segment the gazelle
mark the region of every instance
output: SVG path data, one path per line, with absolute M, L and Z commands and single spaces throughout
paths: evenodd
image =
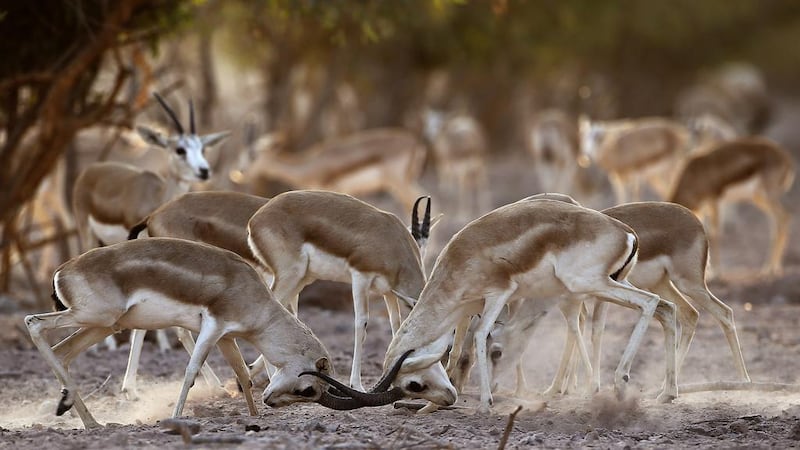
M 211 349 L 216 344 L 234 370 L 241 386 L 250 386 L 247 369 L 235 340 L 240 337 L 251 343 L 278 369 L 262 396 L 264 403 L 271 407 L 284 406 L 294 402 L 316 401 L 328 405 L 335 403 L 318 379 L 299 375 L 310 370 L 332 373 L 331 359 L 323 345 L 306 326 L 275 301 L 259 275 L 247 262 L 232 252 L 208 245 L 179 239 L 154 238 L 130 241 L 92 250 L 63 264 L 54 274 L 54 299 L 59 311 L 26 316 L 25 321 L 33 341 L 54 372 L 63 388 L 56 415 L 60 415 L 74 406 L 86 429 L 100 426 L 85 406 L 67 369 L 72 360 L 91 345 L 120 330 L 128 328 L 151 329 L 177 326 L 198 332 L 198 341 L 187 366 L 182 388 L 172 416 L 181 416 L 188 392 Z M 78 331 L 51 348 L 43 335 L 48 329 L 78 327 Z M 250 415 L 255 415 L 257 411 L 249 389 L 244 389 Z
M 269 200 L 266 198 L 234 192 L 203 191 L 184 194 L 158 208 L 138 224 L 131 229 L 129 239 L 135 239 L 144 231 L 151 237 L 167 237 L 185 239 L 210 244 L 236 253 L 257 268 L 257 263 L 247 245 L 247 222 L 253 214 Z M 121 390 L 132 398 L 137 398 L 136 377 L 145 331 L 136 329 L 131 332 L 129 359 Z M 178 339 L 191 354 L 195 342 L 187 329 L 175 328 Z M 211 386 L 220 386 L 219 380 L 210 367 L 204 365 L 201 369 L 203 376 Z
M 547 109 L 537 113 L 532 120 L 526 138 L 526 145 L 534 161 L 534 168 L 540 181 L 543 191 L 560 192 L 572 192 L 578 169 L 579 150 L 578 132 L 575 120 L 571 118 L 563 111 L 556 109 Z
M 188 191 L 193 181 L 209 179 L 210 169 L 204 155 L 205 148 L 223 140 L 229 133 L 223 132 L 200 136 L 196 134 L 193 105 L 190 101 L 190 130 L 187 134 L 173 111 L 158 93 L 153 93 L 156 99 L 172 120 L 177 135 L 168 137 L 145 126 L 137 126 L 137 132 L 150 144 L 170 151 L 169 170 L 166 177 L 129 165 L 110 162 L 95 163 L 86 168 L 77 179 L 73 188 L 73 211 L 80 240 L 81 251 L 89 250 L 96 245 L 95 238 L 103 245 L 121 242 L 127 238 L 130 229 L 159 206 L 180 194 Z M 112 348 L 116 346 L 112 338 L 108 343 Z
M 665 326 L 666 382 L 658 401 L 672 401 L 677 395 L 675 344 L 676 330 L 674 305 L 629 284 L 625 278 L 635 263 L 637 252 L 637 237 L 630 228 L 617 220 L 596 211 L 554 200 L 533 200 L 517 202 L 497 209 L 473 221 L 453 237 L 439 256 L 418 301 L 391 341 L 385 357 L 384 368 L 392 366 L 410 351 L 410 356 L 403 362 L 395 379 L 394 400 L 407 396 L 423 398 L 437 405 L 449 405 L 455 402 L 457 394 L 440 362 L 454 329 L 456 333 L 451 358 L 458 358 L 463 337 L 472 316 L 480 314 L 474 335 L 480 383 L 480 411 L 488 411 L 492 400 L 486 350 L 487 336 L 507 302 L 523 298 L 534 302 L 566 295 L 589 295 L 642 311 L 615 375 L 615 386 L 621 391 L 629 378 L 630 367 L 643 335 L 660 302 L 665 306 L 660 313 Z M 341 388 L 355 399 L 371 395 Z
M 722 141 L 731 140 L 741 136 L 737 129 L 721 117 L 710 113 L 704 113 L 688 120 L 688 129 L 690 133 L 691 150 L 693 154 L 697 154 L 702 151 L 710 144 Z
M 355 195 L 369 194 L 386 191 L 408 210 L 420 195 L 421 189 L 417 183 L 425 158 L 425 146 L 411 133 L 403 129 L 385 128 L 368 130 L 324 141 L 301 152 L 291 153 L 281 151 L 282 141 L 280 135 L 270 134 L 262 137 L 254 145 L 259 156 L 245 175 L 247 181 L 263 177 L 283 182 L 297 189 L 318 189 L 335 191 Z
M 591 121 L 583 115 L 578 123 L 581 143 L 581 155 L 579 161 L 584 167 L 593 161 L 608 174 L 618 204 L 628 202 L 628 186 L 632 186 L 632 201 L 638 201 L 640 196 L 641 179 L 646 180 L 662 198 L 666 198 L 671 184 L 675 165 L 681 161 L 688 150 L 689 133 L 683 125 L 667 119 L 659 118 L 647 118 L 632 120 L 606 121 Z
M 429 109 L 424 113 L 424 133 L 432 148 L 439 181 L 440 192 L 444 195 L 456 198 L 456 214 L 468 217 L 482 213 L 489 208 L 490 196 L 488 177 L 486 164 L 487 152 L 486 136 L 481 126 L 475 118 L 464 113 L 448 115 L 441 111 Z
M 128 165 L 108 162 L 91 164 L 77 179 L 73 189 L 73 209 L 83 252 L 96 246 L 93 236 L 105 245 L 126 240 L 130 229 L 160 205 L 180 194 L 188 191 L 191 183 L 197 180 L 206 180 L 209 176 L 209 165 L 204 156 L 204 149 L 219 142 L 230 133 L 224 132 L 201 136 L 196 134 L 193 108 L 190 102 L 190 132 L 186 133 L 175 114 L 158 94 L 154 93 L 157 100 L 171 118 L 177 135 L 166 137 L 159 132 L 144 126 L 137 126 L 138 133 L 150 144 L 170 151 L 171 156 L 169 170 L 166 177 Z
M 365 337 L 368 317 L 368 296 L 371 291 L 384 296 L 393 335 L 398 330 L 402 315 L 410 309 L 422 290 L 425 280 L 419 248 L 412 235 L 395 215 L 381 210 L 345 194 L 323 191 L 291 191 L 276 196 L 254 214 L 248 224 L 248 240 L 251 251 L 262 265 L 274 275 L 272 290 L 277 300 L 295 314 L 298 310 L 298 297 L 301 289 L 317 279 L 352 283 L 355 320 L 354 327 L 355 337 L 350 385 L 362 390 L 361 375 L 362 346 Z
M 720 229 L 719 210 L 723 203 L 747 200 L 751 202 L 766 214 L 770 222 L 772 241 L 771 252 L 763 268 L 764 273 L 779 274 L 782 269 L 782 258 L 787 242 L 790 217 L 781 203 L 781 196 L 790 189 L 795 177 L 795 164 L 791 155 L 775 142 L 764 138 L 750 137 L 715 143 L 707 151 L 688 159 L 678 177 L 670 197 L 671 202 L 678 203 L 709 219 L 708 234 L 710 243 L 712 267 L 720 269 L 719 244 Z
M 722 328 L 731 351 L 734 364 L 740 377 L 746 381 L 750 381 L 743 358 L 732 310 L 709 291 L 705 279 L 708 244 L 702 223 L 686 208 L 676 204 L 663 202 L 643 202 L 625 204 L 607 209 L 602 212 L 630 226 L 639 238 L 639 257 L 627 279 L 636 287 L 650 291 L 675 304 L 681 331 L 677 354 L 677 370 L 681 368 L 696 329 L 698 314 L 695 306 L 707 311 L 715 318 Z M 533 304 L 523 302 L 514 306 L 506 320 L 496 326 L 487 342 L 493 377 L 516 365 L 516 394 L 527 391 L 521 359 L 531 335 L 544 311 Z M 592 362 L 594 390 L 600 386 L 599 369 L 601 340 L 606 314 L 606 302 L 596 302 L 593 316 L 592 339 L 593 355 Z M 566 383 L 566 365 L 574 356 L 574 347 L 567 346 L 556 378 L 551 385 L 550 393 L 561 391 Z

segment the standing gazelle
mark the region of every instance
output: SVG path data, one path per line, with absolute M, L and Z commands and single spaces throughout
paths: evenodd
M 783 148 L 769 139 L 750 137 L 714 143 L 704 152 L 689 159 L 680 174 L 670 197 L 671 202 L 682 204 L 698 214 L 707 215 L 710 221 L 708 228 L 712 269 L 720 270 L 719 237 L 721 233 L 719 215 L 722 203 L 746 200 L 751 202 L 768 216 L 772 238 L 772 249 L 763 269 L 764 273 L 779 274 L 782 269 L 782 259 L 788 237 L 789 216 L 781 202 L 782 195 L 789 190 L 795 178 L 795 164 L 791 155 Z
M 650 321 L 660 302 L 665 306 L 660 312 L 664 325 L 666 356 L 666 382 L 658 401 L 670 401 L 677 397 L 675 306 L 655 295 L 634 287 L 625 279 L 635 262 L 637 253 L 637 237 L 628 226 L 599 212 L 554 200 L 531 200 L 517 202 L 497 209 L 473 221 L 453 237 L 440 255 L 417 303 L 392 340 L 386 353 L 384 368 L 391 366 L 410 350 L 410 355 L 402 364 L 393 382 L 397 387 L 391 400 L 404 396 L 420 397 L 439 405 L 449 405 L 455 402 L 457 394 L 440 362 L 454 329 L 457 333 L 451 357 L 458 358 L 460 350 L 455 348 L 461 341 L 472 316 L 479 314 L 474 341 L 480 378 L 480 409 L 487 412 L 492 401 L 486 350 L 487 336 L 507 302 L 521 298 L 534 302 L 566 295 L 589 295 L 642 311 L 615 374 L 615 385 L 620 392 L 628 380 L 631 363 Z M 371 394 L 345 390 L 350 396 L 365 398 Z
M 198 332 L 197 344 L 191 356 L 173 416 L 181 415 L 188 393 L 202 364 L 216 343 L 244 388 L 249 411 L 254 416 L 257 412 L 250 391 L 247 369 L 235 340 L 240 337 L 253 344 L 277 369 L 263 395 L 263 402 L 271 407 L 282 406 L 295 402 L 317 401 L 330 406 L 331 401 L 323 383 L 300 374 L 309 370 L 332 373 L 331 358 L 322 344 L 306 326 L 275 301 L 259 275 L 247 262 L 232 252 L 208 245 L 179 239 L 154 238 L 130 241 L 92 250 L 63 264 L 54 274 L 54 299 L 60 311 L 26 316 L 25 321 L 33 341 L 54 372 L 63 389 L 57 412 L 60 416 L 74 405 L 85 427 L 90 428 L 99 426 L 85 406 L 67 369 L 70 362 L 88 347 L 119 330 L 131 328 L 152 329 L 177 326 Z M 78 331 L 51 348 L 43 335 L 48 329 L 78 327 Z
M 230 133 L 224 132 L 201 136 L 196 134 L 193 106 L 190 101 L 190 132 L 186 133 L 175 114 L 158 94 L 154 93 L 156 99 L 169 116 L 178 134 L 168 137 L 145 126 L 138 126 L 137 130 L 144 140 L 150 144 L 168 150 L 170 154 L 168 172 L 165 176 L 124 164 L 109 162 L 94 163 L 84 170 L 76 180 L 73 190 L 73 210 L 83 252 L 96 246 L 95 238 L 105 245 L 125 241 L 130 229 L 159 206 L 180 194 L 188 191 L 192 182 L 209 179 L 210 169 L 204 155 L 205 148 L 219 142 Z
M 361 358 L 368 317 L 368 296 L 371 291 L 384 296 L 393 335 L 399 327 L 401 315 L 413 306 L 426 281 L 418 245 L 403 223 L 393 214 L 381 210 L 348 195 L 325 191 L 291 191 L 276 196 L 254 214 L 248 225 L 248 239 L 251 251 L 263 266 L 274 274 L 272 289 L 276 299 L 294 313 L 298 312 L 298 297 L 301 290 L 316 279 L 352 283 L 355 320 L 355 337 L 350 385 L 363 390 L 361 380 Z
M 637 262 L 626 278 L 636 287 L 653 292 L 676 305 L 678 322 L 681 330 L 677 354 L 677 368 L 680 370 L 692 340 L 698 320 L 696 306 L 710 313 L 722 328 L 731 351 L 735 368 L 743 380 L 750 381 L 743 358 L 732 310 L 709 291 L 705 279 L 708 245 L 702 223 L 686 208 L 676 204 L 663 202 L 642 202 L 618 205 L 602 212 L 630 226 L 639 236 L 639 253 Z M 541 308 L 523 303 L 514 307 L 506 320 L 492 331 L 488 346 L 493 378 L 515 364 L 517 375 L 516 393 L 521 394 L 527 390 L 521 359 L 531 335 L 542 313 Z M 598 390 L 600 382 L 599 368 L 601 339 L 605 320 L 607 302 L 596 302 L 593 316 L 592 339 L 593 356 L 591 365 L 593 370 L 593 388 Z M 548 393 L 560 392 L 565 387 L 567 363 L 574 357 L 575 347 L 565 349 L 561 365 Z

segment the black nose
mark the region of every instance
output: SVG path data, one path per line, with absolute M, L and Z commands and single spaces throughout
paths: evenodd
M 199 178 L 203 180 L 207 180 L 209 177 L 209 169 L 205 168 L 202 168 L 200 169 Z

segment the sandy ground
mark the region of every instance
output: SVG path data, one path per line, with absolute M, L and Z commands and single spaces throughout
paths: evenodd
M 578 393 L 545 400 L 539 395 L 553 376 L 564 340 L 563 320 L 555 313 L 549 314 L 536 332 L 525 359 L 529 384 L 534 392 L 523 399 L 511 397 L 511 379 L 504 380 L 505 393 L 498 396 L 491 416 L 475 413 L 477 393 L 473 382 L 453 409 L 424 415 L 391 406 L 347 412 L 332 411 L 310 404 L 271 409 L 259 404 L 259 416 L 248 417 L 244 401 L 232 382 L 232 374 L 216 350 L 211 357 L 211 364 L 228 383 L 228 395 L 213 394 L 198 380 L 185 409 L 186 419 L 200 427 L 193 441 L 205 447 L 276 448 L 495 448 L 502 437 L 511 411 L 522 405 L 509 433 L 508 448 L 541 448 L 800 447 L 800 393 L 724 391 L 681 395 L 672 405 L 653 402 L 663 377 L 663 341 L 658 324 L 651 325 L 633 365 L 627 398 L 617 401 L 612 386 L 613 371 L 633 325 L 636 314 L 615 307 L 609 315 L 602 366 L 604 389 L 596 396 Z M 140 400 L 130 401 L 119 393 L 127 356 L 127 344 L 118 351 L 86 352 L 70 368 L 90 409 L 105 428 L 85 432 L 76 416 L 54 416 L 60 387 L 38 352 L 31 346 L 21 320 L 25 313 L 6 304 L 0 322 L 0 448 L 28 449 L 49 448 L 183 448 L 184 438 L 163 432 L 158 422 L 169 417 L 177 396 L 188 355 L 178 347 L 160 354 L 153 343 L 146 341 L 140 372 Z M 711 290 L 734 309 L 745 359 L 753 381 L 799 384 L 800 312 L 800 244 L 791 239 L 785 258 L 786 270 L 780 278 L 766 279 L 751 275 L 761 264 L 769 244 L 766 221 L 754 208 L 744 206 L 730 209 L 724 232 L 724 276 L 711 282 Z M 316 289 L 317 302 L 305 300 L 299 315 L 330 349 L 340 379 L 346 379 L 352 355 L 352 309 L 347 303 L 347 289 Z M 680 384 L 736 379 L 735 369 L 722 331 L 712 318 L 703 313 L 680 379 Z M 494 203 L 501 204 L 539 190 L 523 169 L 528 162 L 520 157 L 493 165 Z M 373 302 L 364 362 L 365 384 L 371 384 L 378 376 L 391 333 L 382 302 Z M 441 246 L 460 224 L 450 222 L 439 227 L 432 245 Z M 787 202 L 794 217 L 792 236 L 800 234 L 795 187 Z M 589 199 L 589 206 L 601 207 L 606 199 Z M 249 361 L 255 357 L 254 349 L 244 346 Z M 326 302 L 336 307 L 309 306 Z

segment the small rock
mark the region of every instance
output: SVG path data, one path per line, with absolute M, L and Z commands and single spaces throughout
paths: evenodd
M 247 432 L 251 431 L 255 432 L 259 432 L 261 431 L 261 427 L 259 425 L 255 424 L 245 425 L 245 431 Z
M 749 430 L 749 426 L 747 421 L 741 419 L 731 423 L 729 427 L 730 431 L 735 433 L 742 434 L 746 434 Z
M 792 429 L 789 434 L 789 439 L 797 440 L 800 441 L 800 423 L 796 423 L 792 428 Z

